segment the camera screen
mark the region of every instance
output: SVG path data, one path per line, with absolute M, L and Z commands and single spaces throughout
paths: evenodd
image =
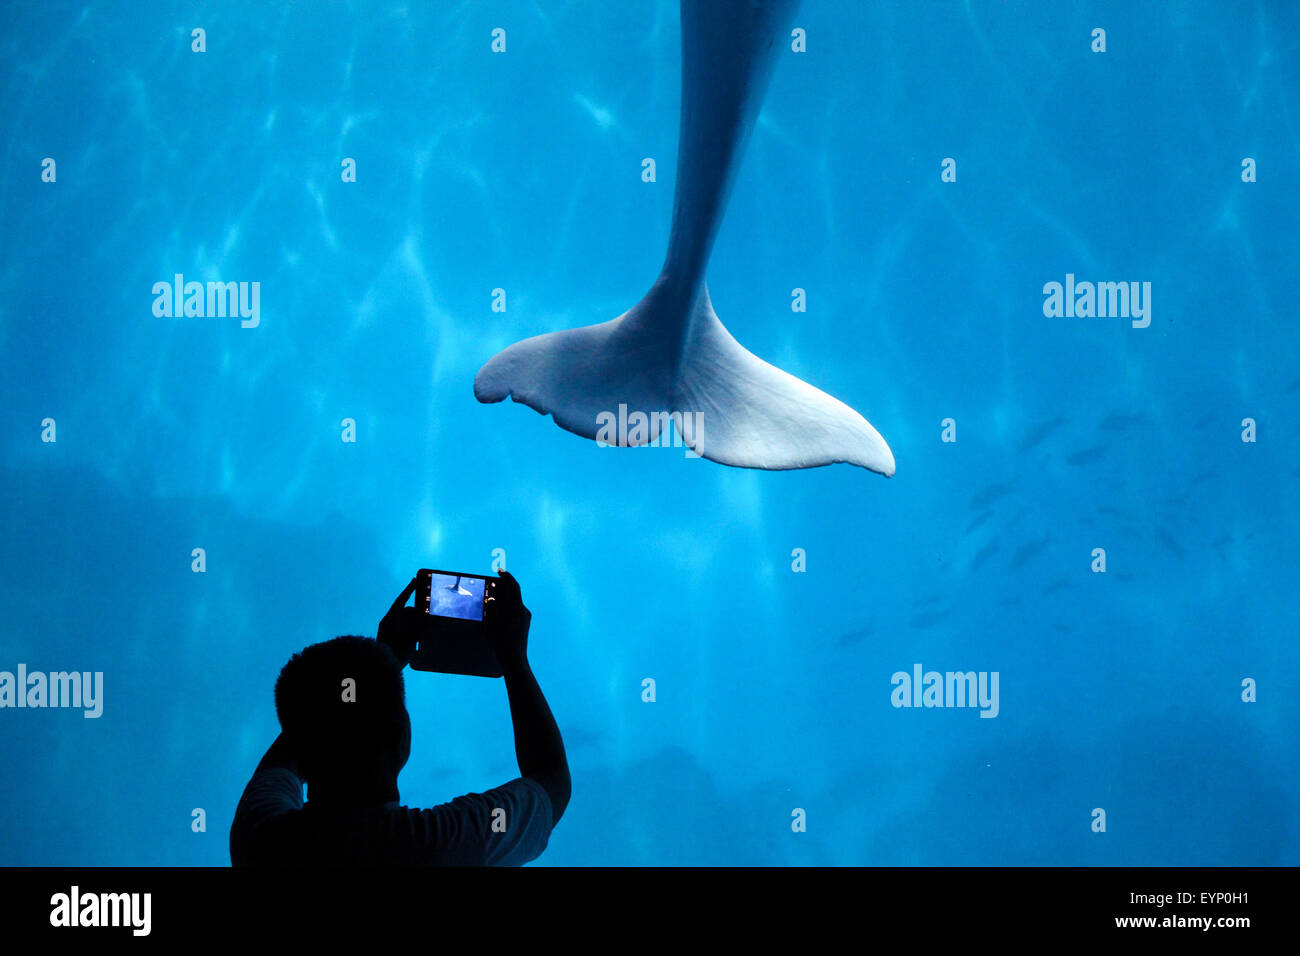
M 439 616 L 468 620 L 479 621 L 483 620 L 485 578 L 466 575 L 454 575 L 431 573 L 428 613 Z

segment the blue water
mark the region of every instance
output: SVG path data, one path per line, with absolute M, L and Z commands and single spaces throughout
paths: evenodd
M 708 269 L 713 306 L 740 343 L 859 409 L 887 438 L 899 464 L 892 480 L 844 465 L 780 474 L 727 468 L 667 449 L 602 449 L 518 404 L 479 405 L 471 385 L 481 363 L 520 337 L 615 318 L 645 294 L 663 259 L 672 205 L 680 82 L 676 4 L 490 3 L 8 3 L 0 15 L 0 432 L 1 669 L 103 671 L 103 716 L 72 710 L 0 709 L 0 863 L 227 865 L 227 829 L 243 784 L 277 732 L 271 686 L 292 651 L 339 634 L 368 634 L 418 567 L 489 573 L 500 548 L 533 614 L 529 653 L 569 746 L 574 800 L 538 864 L 1300 864 L 1297 612 L 1300 338 L 1296 332 L 1300 18 L 1294 3 L 805 2 L 808 53 L 781 55 Z M 413 672 L 406 680 L 415 744 L 400 783 L 403 803 L 428 806 L 515 775 L 507 700 L 501 681 Z M 1078 279 L 1152 282 L 1151 321 L 1045 317 L 1043 284 Z M 891 675 L 923 669 L 999 673 L 999 710 L 893 707 Z M 260 320 L 154 316 L 153 283 L 187 279 L 260 282 Z M 507 53 L 490 52 L 492 28 L 507 30 Z M 957 159 L 957 182 L 940 182 L 943 158 Z M 1091 52 L 1092 28 L 1107 29 L 1107 52 Z M 206 29 L 206 53 L 191 52 L 191 28 Z M 791 312 L 792 289 L 806 289 L 807 313 Z M 657 183 L 641 182 L 644 157 L 657 160 Z

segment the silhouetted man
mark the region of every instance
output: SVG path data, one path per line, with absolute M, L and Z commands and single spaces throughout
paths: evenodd
M 499 656 L 509 697 L 520 776 L 499 787 L 425 810 L 400 806 L 397 779 L 410 754 L 411 726 L 405 705 L 402 669 L 409 661 L 421 631 L 432 625 L 424 611 L 404 606 L 417 584 L 413 578 L 380 624 L 378 640 L 347 636 L 307 647 L 285 665 L 274 688 L 281 733 L 260 762 L 239 803 L 229 836 L 232 864 L 300 864 L 519 865 L 538 857 L 569 802 L 571 782 L 560 732 L 526 659 L 527 636 L 531 619 L 514 578 L 502 570 L 495 596 L 485 608 L 484 630 Z M 308 802 L 302 800 L 303 781 L 308 787 Z

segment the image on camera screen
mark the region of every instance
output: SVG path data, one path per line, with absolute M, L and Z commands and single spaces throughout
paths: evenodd
M 435 574 L 431 575 L 428 613 L 435 615 L 480 622 L 483 618 L 485 579 L 467 576 Z

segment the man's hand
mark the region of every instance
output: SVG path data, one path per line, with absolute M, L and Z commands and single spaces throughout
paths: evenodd
M 418 642 L 422 630 L 426 625 L 426 615 L 417 608 L 404 606 L 417 587 L 416 579 L 412 578 L 380 623 L 378 629 L 377 640 L 390 648 L 401 666 L 405 667 L 409 662 Z
M 510 573 L 500 569 L 498 582 L 487 600 L 485 614 L 485 627 L 501 665 L 505 669 L 527 663 L 527 638 L 532 614 L 523 604 L 519 585 Z

